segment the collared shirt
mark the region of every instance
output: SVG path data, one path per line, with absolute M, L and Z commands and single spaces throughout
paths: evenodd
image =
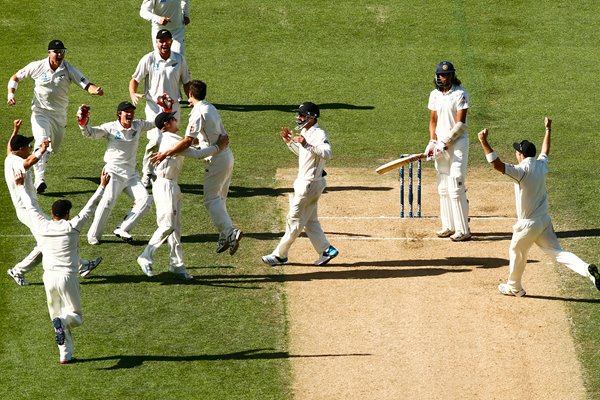
M 25 160 L 17 155 L 10 153 L 6 158 L 4 164 L 4 170 L 5 178 L 13 204 L 16 209 L 26 209 L 17 191 L 17 186 L 15 182 L 15 175 L 20 171 L 24 177 L 24 187 L 32 202 L 35 207 L 39 208 L 37 199 L 37 195 L 31 175 L 28 170 L 25 169 L 24 164 Z
M 469 97 L 465 89 L 461 86 L 453 85 L 450 90 L 445 93 L 435 88 L 429 95 L 428 110 L 437 112 L 437 119 L 436 134 L 438 139 L 443 141 L 450 138 L 449 133 L 458 121 L 455 120 L 457 111 L 469 108 Z M 462 135 L 468 135 L 467 130 Z
M 198 138 L 201 147 L 205 147 L 213 145 L 217 142 L 219 135 L 223 134 L 227 134 L 217 109 L 210 103 L 205 100 L 203 100 L 194 105 L 191 113 L 190 113 L 188 125 L 186 131 L 186 135 L 194 138 Z
M 288 148 L 298 156 L 299 160 L 299 166 L 297 178 L 299 179 L 311 181 L 323 179 L 323 172 L 325 167 L 326 161 L 332 158 L 331 146 L 327 135 L 325 131 L 316 124 L 309 129 L 302 129 L 301 134 L 307 142 L 305 146 L 301 146 L 296 142 L 292 142 L 288 144 Z
M 74 67 L 67 61 L 63 60 L 60 66 L 54 72 L 50 66 L 49 57 L 42 60 L 31 62 L 15 74 L 19 81 L 29 77 L 35 80 L 34 92 L 34 96 L 32 100 L 32 110 L 39 109 L 58 111 L 66 115 L 69 102 L 69 87 L 70 83 L 75 83 L 85 90 L 90 82 L 79 70 Z
M 131 178 L 136 172 L 136 159 L 139 143 L 139 139 L 142 133 L 155 128 L 154 123 L 149 121 L 134 119 L 130 129 L 124 128 L 118 120 L 109 122 L 95 127 L 85 126 L 80 128 L 83 135 L 95 139 L 106 138 L 108 142 L 106 151 L 104 155 L 104 160 L 107 164 L 105 170 L 123 177 L 127 179 Z
M 548 205 L 548 199 L 546 187 L 546 176 L 548 172 L 548 156 L 543 153 L 536 159 L 530 156 L 517 165 L 512 165 L 505 162 L 505 175 L 509 177 L 515 181 L 515 197 L 517 214 L 518 220 L 529 219 L 533 219 L 547 215 L 549 210 Z
M 185 26 L 183 18 L 185 16 L 189 16 L 189 0 L 143 0 L 140 12 L 140 16 L 145 19 L 152 22 L 154 26 L 160 29 L 166 29 L 171 31 Z M 167 17 L 171 19 L 171 21 L 164 25 L 160 24 L 161 17 Z
M 170 57 L 164 60 L 156 50 L 145 55 L 139 62 L 135 71 L 132 76 L 139 84 L 144 80 L 145 89 L 144 93 L 147 102 L 151 102 L 155 104 L 158 97 L 165 93 L 175 100 L 179 98 L 179 88 L 181 84 L 188 84 L 191 80 L 191 75 L 185 58 L 180 54 L 171 51 Z

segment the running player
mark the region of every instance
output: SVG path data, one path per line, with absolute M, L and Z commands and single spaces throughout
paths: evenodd
M 213 223 L 219 232 L 219 238 L 216 252 L 220 253 L 229 249 L 230 256 L 234 254 L 238 249 L 242 233 L 239 229 L 235 228 L 226 208 L 226 202 L 234 166 L 234 156 L 228 144 L 224 149 L 214 156 L 205 158 L 204 195 L 204 202 Z M 152 158 L 153 163 L 158 164 L 167 157 L 175 155 L 190 147 L 197 138 L 200 148 L 210 147 L 217 143 L 221 135 L 227 135 L 219 114 L 216 108 L 206 100 L 207 87 L 205 83 L 195 79 L 190 85 L 190 89 L 188 93 L 190 105 L 193 107 L 184 139 L 170 149 L 154 154 Z
M 101 176 L 101 183 L 97 190 L 77 216 L 70 220 L 71 202 L 65 199 L 55 201 L 52 206 L 51 219 L 34 206 L 31 197 L 23 185 L 25 180 L 23 175 L 20 171 L 14 179 L 19 194 L 29 215 L 35 230 L 39 236 L 43 259 L 44 274 L 43 279 L 49 313 L 52 321 L 59 350 L 59 360 L 61 364 L 66 364 L 74 361 L 74 345 L 71 330 L 83 323 L 79 281 L 77 273 L 80 258 L 79 253 L 79 247 L 80 233 L 89 217 L 100 200 L 103 191 L 110 178 L 108 174 L 103 172 Z
M 50 146 L 39 161 L 34 167 L 35 180 L 34 185 L 38 193 L 42 193 L 48 188 L 44 178 L 50 153 L 57 153 L 60 149 L 62 143 L 67 122 L 67 112 L 69 100 L 69 83 L 75 83 L 92 95 L 103 95 L 103 89 L 90 82 L 80 71 L 64 60 L 66 49 L 62 41 L 53 39 L 48 46 L 48 58 L 32 62 L 13 75 L 8 82 L 8 96 L 7 103 L 12 106 L 16 104 L 15 92 L 20 81 L 26 78 L 32 78 L 35 82 L 32 106 L 31 122 L 33 135 L 35 139 L 35 151 L 39 150 L 46 139 L 50 139 Z
M 320 256 L 313 264 L 319 266 L 324 265 L 339 254 L 338 250 L 330 245 L 322 229 L 317 215 L 318 201 L 326 186 L 326 173 L 324 169 L 326 162 L 332 158 L 331 146 L 326 132 L 318 126 L 317 120 L 320 116 L 320 111 L 318 106 L 310 101 L 301 104 L 297 110 L 296 129 L 302 131 L 296 138 L 288 128 L 282 128 L 281 135 L 283 140 L 291 151 L 298 156 L 299 162 L 298 174 L 294 184 L 294 193 L 290 200 L 290 206 L 286 223 L 286 231 L 275 250 L 270 254 L 262 257 L 263 262 L 272 266 L 286 264 L 290 247 L 304 229 L 314 248 Z
M 113 232 L 118 237 L 127 242 L 133 241 L 130 231 L 148 210 L 152 203 L 152 198 L 144 187 L 136 170 L 136 156 L 141 134 L 155 127 L 154 123 L 149 121 L 134 119 L 136 106 L 126 100 L 117 106 L 117 120 L 94 127 L 90 127 L 87 123 L 89 119 L 85 112 L 79 112 L 76 117 L 80 123 L 80 130 L 85 137 L 96 139 L 106 138 L 108 142 L 107 149 L 104 155 L 105 164 L 104 169 L 112 178 L 95 213 L 94 219 L 87 235 L 89 245 L 100 244 L 105 225 L 119 195 L 124 192 L 133 199 L 134 205 L 121 223 Z M 79 109 L 84 109 L 84 104 Z
M 534 243 L 558 262 L 563 264 L 575 272 L 590 279 L 597 289 L 600 290 L 600 274 L 596 265 L 586 263 L 574 254 L 563 250 L 554 231 L 549 212 L 546 184 L 546 176 L 548 172 L 548 157 L 550 150 L 552 120 L 546 117 L 544 122 L 545 132 L 540 155 L 536 158 L 536 148 L 534 144 L 526 140 L 513 144 L 518 165 L 514 165 L 502 162 L 488 143 L 488 130 L 484 129 L 477 134 L 487 160 L 495 170 L 505 175 L 514 181 L 517 215 L 518 221 L 513 227 L 513 234 L 509 251 L 510 260 L 508 281 L 499 285 L 498 290 L 505 295 L 521 297 L 527 293 L 522 285 L 522 278 L 527 260 L 527 253 Z
M 189 274 L 183 260 L 183 252 L 181 244 L 181 191 L 177 182 L 183 167 L 184 156 L 198 158 L 213 156 L 227 146 L 229 139 L 227 135 L 221 135 L 217 140 L 216 144 L 202 149 L 198 149 L 191 147 L 176 155 L 165 159 L 155 168 L 157 178 L 153 185 L 153 193 L 155 201 L 158 227 L 151 238 L 147 246 L 137 260 L 144 273 L 148 276 L 155 276 L 152 266 L 154 261 L 154 253 L 163 242 L 167 239 L 170 253 L 170 271 L 185 280 L 190 280 L 194 277 Z M 156 117 L 155 122 L 157 128 L 161 129 L 162 137 L 159 151 L 166 151 L 176 145 L 183 139 L 176 133 L 179 129 L 178 122 L 173 113 L 161 113 Z
M 191 77 L 185 57 L 171 50 L 173 39 L 171 32 L 162 28 L 156 35 L 157 50 L 148 53 L 140 60 L 129 84 L 130 97 L 134 106 L 142 98 L 146 98 L 145 116 L 148 121 L 153 121 L 160 112 L 178 112 L 180 108 L 179 101 L 174 101 L 170 109 L 165 109 L 158 104 L 160 98 L 166 95 L 171 99 L 178 99 L 180 86 L 183 85 L 185 92 L 188 93 Z M 156 129 L 148 133 L 149 140 L 144 155 L 142 169 L 142 182 L 147 189 L 151 184 L 151 180 L 154 176 L 153 167 L 149 160 L 151 153 L 157 150 L 160 140 L 160 131 Z M 145 82 L 144 94 L 137 93 L 138 87 L 141 81 Z

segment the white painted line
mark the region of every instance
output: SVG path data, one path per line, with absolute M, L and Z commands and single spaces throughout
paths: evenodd
M 406 217 L 402 218 L 398 216 L 334 216 L 319 216 L 319 220 L 323 220 L 327 219 L 332 220 L 369 220 L 378 219 L 401 220 L 405 220 L 412 221 L 410 220 L 429 219 L 437 219 L 437 216 L 427 216 L 410 218 Z M 494 220 L 512 220 L 516 221 L 515 217 L 489 216 L 470 216 L 469 219 Z

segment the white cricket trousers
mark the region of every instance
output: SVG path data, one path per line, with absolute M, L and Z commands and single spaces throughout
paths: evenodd
M 48 138 L 51 142 L 47 152 L 41 158 L 33 167 L 36 186 L 40 181 L 45 180 L 46 167 L 51 153 L 57 153 L 60 149 L 63 140 L 67 122 L 67 117 L 66 112 L 59 112 L 47 110 L 36 109 L 32 110 L 31 119 L 32 132 L 35 139 L 34 150 L 41 148 L 42 142 Z
M 180 273 L 186 272 L 183 260 L 183 253 L 181 241 L 181 219 L 180 215 L 181 205 L 181 193 L 180 188 L 176 181 L 159 177 L 157 178 L 153 185 L 153 195 L 155 203 L 158 227 L 152 236 L 148 244 L 141 255 L 152 264 L 154 263 L 154 254 L 159 247 L 167 240 L 170 254 L 170 268 L 172 272 Z
M 563 264 L 575 272 L 585 277 L 589 277 L 588 268 L 589 264 L 582 260 L 574 254 L 563 250 L 558 240 L 553 228 L 550 216 L 546 215 L 537 219 L 523 220 L 519 220 L 513 227 L 513 234 L 510 246 L 509 253 L 510 260 L 509 271 L 508 285 L 517 290 L 522 289 L 522 278 L 526 265 L 528 252 L 534 243 L 538 245 L 544 252 L 551 256 L 559 263 Z
M 46 269 L 43 275 L 43 279 L 50 319 L 60 318 L 64 328 L 65 334 L 65 343 L 58 346 L 61 360 L 69 360 L 73 357 L 74 347 L 73 341 L 71 333 L 71 329 L 81 325 L 83 322 L 83 316 L 81 304 L 79 278 L 77 272 L 68 272 L 48 270 Z
M 42 253 L 38 238 L 33 229 L 29 213 L 25 209 L 21 208 L 17 208 L 16 211 L 17 217 L 19 221 L 28 227 L 34 237 L 36 241 L 36 245 L 30 253 L 21 261 L 12 268 L 18 274 L 25 274 L 29 272 L 38 265 L 42 262 Z
M 104 191 L 104 193 L 95 212 L 94 219 L 87 234 L 88 240 L 93 239 L 100 241 L 107 221 L 116 203 L 118 196 L 124 191 L 135 203 L 119 226 L 122 229 L 128 232 L 136 225 L 138 221 L 148 210 L 152 203 L 152 198 L 142 184 L 137 173 L 129 179 L 110 173 L 111 178 Z
M 469 209 L 466 185 L 467 170 L 469 150 L 468 134 L 464 134 L 454 142 L 450 144 L 448 150 L 435 160 L 435 164 L 438 175 L 438 192 L 440 199 L 440 217 L 442 229 L 465 234 L 470 233 L 468 221 Z
M 220 238 L 227 238 L 233 233 L 234 227 L 226 207 L 226 202 L 234 166 L 234 158 L 231 149 L 228 147 L 210 159 L 205 165 L 205 169 L 203 193 L 203 202 L 214 225 L 219 232 Z
M 326 186 L 325 178 L 317 180 L 311 181 L 296 179 L 294 183 L 294 194 L 290 196 L 289 203 L 289 210 L 286 221 L 286 231 L 284 235 L 281 239 L 273 254 L 281 258 L 287 258 L 289 250 L 291 246 L 304 229 L 312 245 L 318 254 L 322 254 L 330 245 L 323 231 L 318 218 L 318 201 Z

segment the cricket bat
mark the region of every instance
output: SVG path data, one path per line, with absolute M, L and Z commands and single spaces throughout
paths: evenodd
M 413 154 L 391 161 L 378 167 L 376 171 L 379 175 L 401 167 L 402 166 L 410 163 L 427 157 L 424 153 L 419 153 L 417 154 Z

